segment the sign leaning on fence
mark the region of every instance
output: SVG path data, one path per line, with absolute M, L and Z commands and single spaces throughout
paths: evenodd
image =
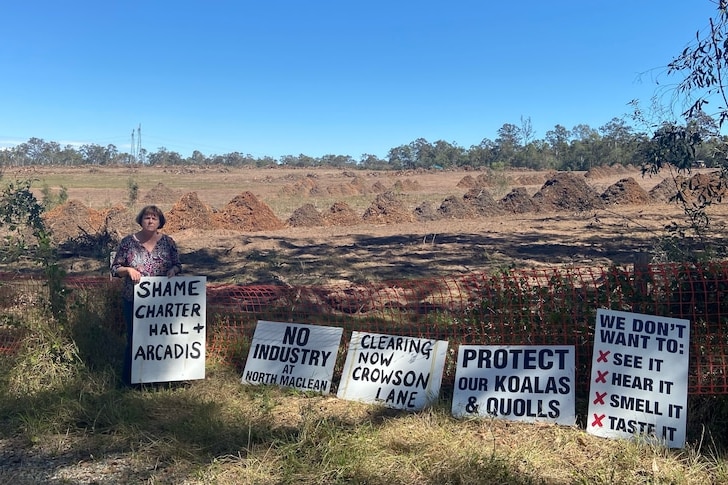
M 438 398 L 439 394 L 448 345 L 447 341 L 360 332 L 353 331 L 337 394 L 337 398 L 383 405 L 392 408 L 414 411 L 422 409 Z
M 268 384 L 325 394 L 330 393 L 335 363 L 343 331 L 341 328 L 302 324 L 258 321 L 256 327 L 241 381 L 244 384 Z
M 516 346 L 460 345 L 456 370 L 454 392 L 451 413 L 456 417 L 480 416 L 525 422 L 551 422 L 556 424 L 571 425 L 575 424 L 575 346 Z
M 177 276 L 175 277 L 143 277 L 134 288 L 134 314 L 133 321 L 131 383 L 165 382 L 201 379 L 205 379 L 206 309 L 206 276 L 193 276 L 187 277 Z
M 684 448 L 685 438 L 688 377 L 689 320 L 599 309 L 597 313 L 587 424 L 587 432 L 597 436 L 613 438 L 629 438 L 635 436 L 654 437 L 671 448 Z

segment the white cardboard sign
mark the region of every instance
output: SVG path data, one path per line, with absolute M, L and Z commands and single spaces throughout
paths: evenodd
M 672 448 L 684 448 L 686 423 L 688 375 L 688 361 L 690 325 L 689 320 L 609 310 L 599 308 L 597 315 L 587 420 L 587 432 L 597 436 L 612 438 L 630 438 L 636 436 L 652 437 Z
M 460 345 L 456 370 L 454 392 L 451 413 L 456 417 L 478 416 L 524 422 L 548 422 L 565 425 L 573 425 L 575 421 L 575 346 L 509 346 L 487 345 Z
M 446 357 L 448 342 L 436 340 L 353 331 L 348 349 L 337 397 L 343 399 L 383 405 L 387 407 L 414 411 L 422 409 L 438 398 Z
M 241 380 L 242 384 L 268 384 L 325 394 L 330 394 L 333 373 L 343 329 L 339 328 L 304 324 L 258 321 Z
M 131 383 L 165 382 L 200 379 L 205 379 L 206 337 L 206 276 L 163 277 L 143 277 L 134 288 L 134 314 L 133 319 Z

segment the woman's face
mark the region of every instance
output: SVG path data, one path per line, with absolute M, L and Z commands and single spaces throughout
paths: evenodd
M 156 231 L 159 226 L 159 220 L 158 216 L 154 213 L 147 212 L 143 215 L 142 219 L 141 224 L 143 230 L 148 231 Z

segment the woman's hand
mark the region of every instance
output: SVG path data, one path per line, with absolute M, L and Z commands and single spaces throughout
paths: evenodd
M 172 277 L 177 275 L 179 272 L 179 268 L 178 266 L 174 266 L 168 270 L 167 275 L 168 277 Z
M 130 279 L 135 283 L 137 283 L 141 280 L 142 276 L 141 272 L 132 267 L 128 267 L 127 270 L 127 274 Z

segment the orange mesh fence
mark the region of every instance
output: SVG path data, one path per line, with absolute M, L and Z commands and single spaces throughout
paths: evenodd
M 207 324 L 208 354 L 218 356 L 242 368 L 258 320 L 303 323 L 343 327 L 345 331 L 339 358 L 341 367 L 350 335 L 353 330 L 445 340 L 450 341 L 450 353 L 442 387 L 452 387 L 457 344 L 552 345 L 575 345 L 577 388 L 586 394 L 588 387 L 596 310 L 602 308 L 689 319 L 691 324 L 689 391 L 693 394 L 711 395 L 728 394 L 728 336 L 725 328 L 728 323 L 728 262 L 695 265 L 673 264 L 599 268 L 557 268 L 517 270 L 495 274 L 482 273 L 426 279 L 354 284 L 346 286 L 303 286 L 207 284 Z M 42 281 L 0 274 L 0 351 L 13 350 L 22 339 L 26 327 L 20 323 L 31 315 L 26 309 L 40 303 L 45 286 Z M 65 284 L 74 291 L 118 290 L 118 281 L 100 278 L 70 278 Z M 117 311 L 109 324 L 121 329 L 121 314 Z

